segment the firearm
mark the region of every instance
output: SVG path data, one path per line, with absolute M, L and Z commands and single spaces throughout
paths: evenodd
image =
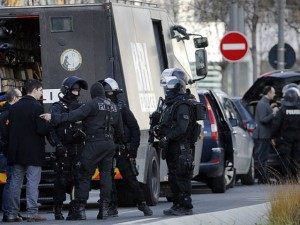
M 132 171 L 135 176 L 138 176 L 139 174 L 136 164 L 136 160 L 134 158 L 130 158 L 129 157 L 128 147 L 123 144 L 119 144 L 121 145 L 118 145 L 117 153 L 120 157 L 121 155 L 127 158 L 129 158 L 129 159 L 130 165 L 130 167 Z
M 158 127 L 157 125 L 159 124 L 161 115 L 163 110 L 164 99 L 161 96 L 158 101 L 157 109 L 151 114 L 149 118 L 150 118 L 150 122 L 149 137 L 148 142 L 153 144 L 154 143 L 155 133 L 154 127 Z
M 134 158 L 130 158 L 129 162 L 130 160 L 130 163 L 131 169 L 134 175 L 134 176 L 138 176 L 139 174 L 136 164 L 136 160 Z

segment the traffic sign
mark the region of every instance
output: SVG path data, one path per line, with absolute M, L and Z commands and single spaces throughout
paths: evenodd
M 284 65 L 284 69 L 290 69 L 294 66 L 296 59 L 296 54 L 293 48 L 289 44 L 285 43 L 284 48 L 285 48 L 284 55 L 284 60 L 285 64 Z M 268 57 L 270 65 L 275 69 L 277 69 L 277 58 L 278 54 L 277 49 L 277 44 L 273 46 L 269 52 L 269 53 Z
M 249 46 L 248 43 L 247 39 L 242 33 L 235 31 L 228 33 L 224 35 L 220 43 L 220 50 L 223 56 L 226 60 L 235 62 L 236 61 L 240 60 L 245 56 L 248 51 Z

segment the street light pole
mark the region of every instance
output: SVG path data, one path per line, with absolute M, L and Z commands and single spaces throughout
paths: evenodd
M 284 70 L 285 62 L 284 55 L 285 51 L 284 44 L 284 12 L 286 5 L 286 0 L 278 0 L 278 13 L 279 17 L 278 22 L 278 39 L 277 58 L 277 69 L 280 70 Z
M 239 30 L 238 15 L 238 4 L 236 0 L 234 0 L 231 2 L 230 13 L 230 30 L 234 31 L 238 31 Z M 232 67 L 232 72 L 231 76 L 232 80 L 232 95 L 235 96 L 238 94 L 238 87 L 237 76 L 239 76 L 239 66 L 238 62 L 233 62 L 231 63 Z

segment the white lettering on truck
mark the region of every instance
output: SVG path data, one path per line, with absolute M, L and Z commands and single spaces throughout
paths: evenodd
M 43 89 L 43 103 L 53 103 L 59 101 L 58 95 L 60 91 L 60 89 Z
M 131 42 L 131 47 L 133 58 L 135 71 L 137 76 L 137 81 L 139 97 L 142 112 L 153 112 L 156 108 L 156 98 L 153 86 L 150 69 L 147 51 L 146 43 L 135 43 Z

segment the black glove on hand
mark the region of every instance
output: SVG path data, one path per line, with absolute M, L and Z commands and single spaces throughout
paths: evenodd
M 137 149 L 135 149 L 129 148 L 128 153 L 128 158 L 133 158 L 134 160 L 137 156 Z
M 158 138 L 161 134 L 161 129 L 160 125 L 157 125 L 153 127 L 153 133 L 156 138 Z
M 68 154 L 67 148 L 61 145 L 59 145 L 56 147 L 56 151 L 55 154 L 57 158 L 66 157 L 67 157 L 67 152 Z
M 164 138 L 161 138 L 158 144 L 159 148 L 164 149 L 166 149 L 168 144 L 168 141 L 166 137 L 162 137 Z

